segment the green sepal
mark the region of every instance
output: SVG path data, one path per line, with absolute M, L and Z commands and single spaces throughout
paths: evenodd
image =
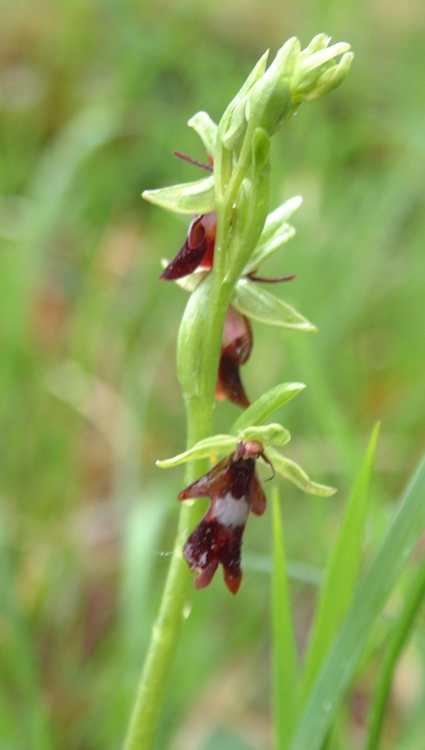
M 335 488 L 317 483 L 311 480 L 303 469 L 293 461 L 283 456 L 273 448 L 269 448 L 267 452 L 268 457 L 272 463 L 275 471 L 290 481 L 306 493 L 319 496 L 328 497 L 333 495 L 337 491 Z
M 183 463 L 193 460 L 219 455 L 226 454 L 235 449 L 238 441 L 236 437 L 228 435 L 217 435 L 198 442 L 190 449 L 172 458 L 160 461 L 156 461 L 156 465 L 160 468 L 171 468 Z
M 281 446 L 287 444 L 290 440 L 290 435 L 289 431 L 279 424 L 274 423 L 264 426 L 252 426 L 243 430 L 236 436 L 221 434 L 200 441 L 188 450 L 172 458 L 158 461 L 157 460 L 156 465 L 161 468 L 171 468 L 188 461 L 227 454 L 235 450 L 238 442 L 241 441 L 246 442 L 252 440 L 258 440 L 266 447 L 274 445 Z
M 283 224 L 286 223 L 293 214 L 300 206 L 302 202 L 302 196 L 293 196 L 287 200 L 268 215 L 260 241 L 260 246 L 270 242 L 273 238 L 280 230 Z
M 206 151 L 214 157 L 216 145 L 218 127 L 217 126 L 206 112 L 202 111 L 197 113 L 188 121 L 188 125 L 194 129 L 201 139 L 205 147 Z
M 142 196 L 145 200 L 169 210 L 179 213 L 190 214 L 204 214 L 213 211 L 215 207 L 214 176 L 212 175 L 194 182 L 189 182 L 154 190 L 147 190 L 142 193 Z
M 270 423 L 272 424 L 258 426 L 254 425 L 248 427 L 242 430 L 238 433 L 238 439 L 244 442 L 252 440 L 258 440 L 266 447 L 273 445 L 282 446 L 288 443 L 291 438 L 290 432 L 280 424 L 276 423 Z
M 262 424 L 274 411 L 293 398 L 302 390 L 306 387 L 304 383 L 284 383 L 276 386 L 269 390 L 247 408 L 238 418 L 234 423 L 230 432 L 236 434 L 250 426 Z
M 293 329 L 308 332 L 316 332 L 317 328 L 291 306 L 260 287 L 258 283 L 245 278 L 240 278 L 236 284 L 232 295 L 231 302 L 234 307 L 242 314 L 263 323 L 288 329 Z
M 287 201 L 269 215 L 266 220 L 264 228 L 257 245 L 249 261 L 244 268 L 244 274 L 248 274 L 259 268 L 260 265 L 272 254 L 295 235 L 295 230 L 291 225 L 287 223 L 287 220 L 301 204 L 302 200 L 301 196 L 295 196 Z
M 257 247 L 252 255 L 250 260 L 244 268 L 244 276 L 257 270 L 265 260 L 269 257 L 283 245 L 295 236 L 296 230 L 290 224 L 284 223 L 279 232 L 277 232 L 271 241 L 264 245 Z

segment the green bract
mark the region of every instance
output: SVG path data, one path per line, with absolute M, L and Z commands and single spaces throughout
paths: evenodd
M 268 215 L 264 227 L 257 245 L 250 259 L 244 269 L 244 273 L 247 274 L 255 270 L 274 252 L 295 235 L 295 229 L 287 223 L 287 220 L 301 204 L 302 200 L 301 196 L 295 196 L 287 201 Z

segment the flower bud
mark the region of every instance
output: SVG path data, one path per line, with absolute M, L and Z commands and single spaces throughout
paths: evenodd
M 327 48 L 330 38 L 320 34 L 317 39 L 327 46 L 325 48 L 315 49 L 318 45 L 313 45 L 314 39 L 310 46 L 300 54 L 293 78 L 293 105 L 297 106 L 303 101 L 313 101 L 320 98 L 341 83 L 347 74 L 353 58 L 353 53 L 348 52 L 350 45 L 342 41 Z M 338 62 L 334 62 L 338 56 L 342 56 Z
M 286 42 L 278 52 L 273 62 L 267 70 L 253 86 L 247 98 L 246 117 L 248 121 L 254 119 L 255 125 L 265 129 L 271 135 L 276 132 L 291 109 L 291 83 L 300 48 L 299 40 L 294 37 Z

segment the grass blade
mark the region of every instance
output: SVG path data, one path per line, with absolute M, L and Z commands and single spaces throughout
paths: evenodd
M 406 490 L 398 510 L 382 542 L 369 566 L 363 579 L 358 586 L 338 636 L 334 640 L 329 653 L 313 686 L 306 704 L 301 714 L 289 750 L 320 750 L 345 690 L 354 674 L 378 616 L 381 612 L 413 548 L 423 529 L 425 521 L 425 456 Z
M 3 633 L 0 652 L 2 671 L 0 675 L 6 687 L 0 693 L 0 720 L 5 712 L 12 712 L 13 700 L 19 708 L 18 721 L 13 727 L 13 720 L 5 728 L 21 747 L 25 747 L 29 750 L 52 750 L 54 746 L 48 707 L 44 703 L 40 688 L 40 676 L 29 629 L 17 606 L 13 595 L 15 584 L 14 572 L 6 546 L 3 530 L 4 526 L 2 509 L 0 508 L 0 607 Z M 1 734 L 3 725 L 3 719 L 0 723 L 0 746 L 4 747 Z M 8 675 L 5 680 L 3 670 Z M 11 690 L 10 675 L 13 681 Z
M 350 603 L 360 567 L 361 559 L 363 530 L 368 506 L 369 489 L 379 428 L 378 423 L 373 431 L 365 452 L 335 540 L 331 549 L 311 635 L 304 674 L 302 690 L 303 697 L 307 694 L 319 670 L 321 663 Z
M 391 633 L 382 661 L 369 713 L 369 729 L 366 750 L 373 750 L 377 749 L 388 696 L 395 665 L 400 654 L 410 634 L 416 615 L 425 595 L 425 557 L 424 557 L 414 577 L 407 594 L 404 608 Z
M 296 654 L 290 607 L 286 561 L 278 492 L 274 490 L 272 496 L 273 552 L 272 595 L 273 676 L 274 720 L 276 747 L 280 750 L 285 750 L 289 745 L 290 738 L 295 725 L 298 706 L 298 674 Z

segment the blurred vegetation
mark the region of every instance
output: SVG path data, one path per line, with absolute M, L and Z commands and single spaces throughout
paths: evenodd
M 280 381 L 302 380 L 309 388 L 279 414 L 294 436 L 288 451 L 315 479 L 339 486 L 337 499 L 310 499 L 286 484 L 283 512 L 292 567 L 299 645 L 302 649 L 316 592 L 317 577 L 295 562 L 321 568 L 368 434 L 376 420 L 382 420 L 373 511 L 368 527 L 368 545 L 373 548 L 425 443 L 424 335 L 425 315 L 425 100 L 423 95 L 425 7 L 419 0 L 296 2 L 245 0 L 181 2 L 3 0 L 0 30 L 0 445 L 0 749 L 17 750 L 106 750 L 119 747 L 129 713 L 152 617 L 157 605 L 173 539 L 181 471 L 160 472 L 153 463 L 182 449 L 185 438 L 184 412 L 175 372 L 175 338 L 186 297 L 175 285 L 157 281 L 162 256 L 170 258 L 184 241 L 186 222 L 141 202 L 140 191 L 198 177 L 195 167 L 171 158 L 173 147 L 205 159 L 197 138 L 185 124 L 201 108 L 217 120 L 260 54 L 296 34 L 304 45 L 321 30 L 352 44 L 356 55 L 351 73 L 341 88 L 315 105 L 305 105 L 274 140 L 273 206 L 299 192 L 305 199 L 293 222 L 298 235 L 270 264 L 270 270 L 298 275 L 281 293 L 320 328 L 317 336 L 291 335 L 256 326 L 253 354 L 242 375 L 252 399 Z M 270 749 L 269 690 L 269 579 L 270 519 L 266 516 L 247 527 L 244 584 L 235 600 L 227 594 L 218 575 L 208 589 L 196 595 L 177 658 L 158 737 L 158 748 L 205 750 Z M 416 748 L 423 731 L 425 631 L 423 620 L 395 677 L 386 747 Z M 346 722 L 356 748 L 374 675 L 373 652 L 350 699 Z M 238 407 L 221 403 L 217 408 L 217 428 L 225 432 Z

